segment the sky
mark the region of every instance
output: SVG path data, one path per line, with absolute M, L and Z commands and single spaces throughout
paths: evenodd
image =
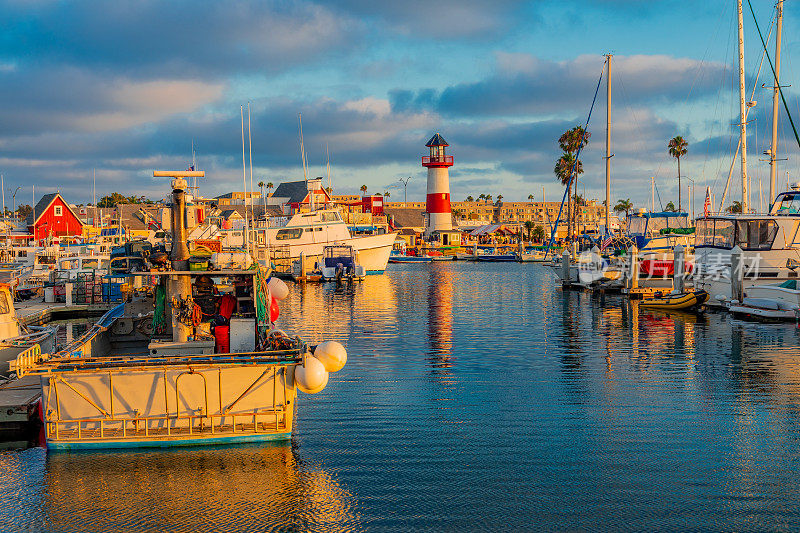
M 303 180 L 298 123 L 301 114 L 310 177 L 329 175 L 336 194 L 356 194 L 361 186 L 402 201 L 404 190 L 399 178 L 411 177 L 406 190 L 409 202 L 425 200 L 426 171 L 419 163 L 427 140 L 437 131 L 448 141 L 455 163 L 450 172 L 452 199 L 488 194 L 509 201 L 560 199 L 563 189 L 552 171 L 560 154 L 557 139 L 568 128 L 585 124 L 608 52 L 611 57 L 611 146 L 612 202 L 627 197 L 638 207 L 650 206 L 652 176 L 657 189 L 656 208 L 678 199 L 677 162 L 667 154 L 668 139 L 681 134 L 690 144 L 681 164 L 684 208 L 690 182 L 695 183 L 694 208 L 700 212 L 707 185 L 719 203 L 738 140 L 738 92 L 736 6 L 733 0 L 682 2 L 619 0 L 496 0 L 276 2 L 118 1 L 0 0 L 0 101 L 0 164 L 8 206 L 18 186 L 17 203 L 57 190 L 74 204 L 92 202 L 94 174 L 97 198 L 112 192 L 161 198 L 168 193 L 168 182 L 151 176 L 153 170 L 185 169 L 191 164 L 193 144 L 197 167 L 206 172 L 197 194 L 208 197 L 243 188 L 242 106 L 247 137 L 249 109 L 253 183 Z M 745 2 L 745 58 L 748 92 L 756 103 L 748 117 L 748 171 L 755 204 L 768 196 L 769 169 L 761 152 L 768 149 L 772 113 L 771 72 L 765 60 L 758 77 L 761 43 Z M 604 77 L 587 127 L 593 137 L 581 156 L 584 170 L 578 190 L 588 198 L 605 198 L 606 89 Z M 797 5 L 785 3 L 781 76 L 789 109 L 800 128 L 795 62 L 800 61 Z M 797 143 L 783 111 L 780 120 L 780 184 L 800 180 Z M 750 0 L 765 39 L 773 18 L 773 2 Z M 739 198 L 741 181 L 737 163 L 728 198 Z M 247 148 L 245 180 L 250 185 L 249 152 Z

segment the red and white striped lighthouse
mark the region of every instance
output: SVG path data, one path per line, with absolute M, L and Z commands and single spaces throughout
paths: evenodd
M 426 144 L 430 151 L 429 156 L 422 156 L 422 166 L 428 168 L 426 208 L 426 220 L 425 237 L 429 237 L 432 232 L 439 230 L 452 230 L 452 222 L 449 183 L 449 167 L 453 165 L 453 156 L 445 155 L 445 147 L 450 146 L 440 134 L 436 133 Z

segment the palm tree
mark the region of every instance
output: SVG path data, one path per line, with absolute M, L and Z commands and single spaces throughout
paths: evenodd
M 531 234 L 534 227 L 534 223 L 532 221 L 528 220 L 529 221 L 525 221 L 524 226 L 526 229 L 528 237 L 528 240 L 531 241 Z
M 384 198 L 387 199 L 390 197 L 390 192 L 386 191 L 383 194 Z
M 554 168 L 554 172 L 563 185 L 568 186 L 571 182 L 572 171 L 575 169 L 576 174 L 583 173 L 582 162 L 575 160 L 574 156 L 570 153 L 564 152 L 557 162 Z M 568 195 L 568 210 L 567 214 L 568 234 L 568 239 L 571 239 L 572 233 L 571 199 Z
M 492 195 L 487 195 L 489 194 L 485 195 L 485 201 L 488 203 L 490 203 L 492 199 Z
M 534 200 L 534 196 L 533 194 L 529 194 L 528 197 L 529 202 L 533 202 Z
M 533 233 L 533 237 L 541 242 L 545 239 L 546 234 L 544 228 L 540 225 L 538 225 L 534 228 Z
M 469 202 L 473 202 L 474 200 L 474 198 L 470 195 L 466 197 L 465 201 Z
M 362 185 L 360 188 L 361 191 L 363 196 L 367 196 L 366 195 L 368 189 L 366 185 Z
M 614 210 L 616 213 L 625 212 L 625 216 L 627 220 L 629 211 L 633 209 L 633 204 L 630 200 L 630 198 L 628 198 L 623 200 L 623 199 L 618 200 L 617 204 L 615 205 Z
M 682 210 L 681 193 L 682 189 L 681 186 L 680 163 L 680 158 L 687 153 L 688 142 L 681 137 L 683 136 L 676 136 L 668 142 L 668 154 L 677 159 L 678 175 L 678 188 L 679 196 L 678 211 Z
M 262 181 L 259 181 L 257 185 L 260 189 L 262 198 L 264 197 L 263 193 L 263 189 L 265 185 L 266 184 Z
M 485 194 L 481 194 L 480 196 L 479 194 L 478 201 L 485 200 L 486 195 Z
M 329 195 L 331 195 L 333 190 L 332 187 L 328 186 L 330 187 L 326 187 L 325 190 L 328 194 Z
M 578 153 L 589 141 L 590 133 L 580 126 L 577 126 L 561 135 L 558 140 L 559 146 L 566 155 L 574 156 L 571 159 L 575 167 L 574 175 L 571 166 L 567 170 L 566 182 L 562 174 L 556 173 L 560 181 L 570 189 L 567 193 L 568 201 L 568 234 L 571 239 L 573 231 L 574 215 L 571 203 L 571 189 L 574 179 L 583 172 L 581 163 L 577 158 Z
M 272 190 L 274 186 L 272 182 L 267 182 L 266 187 L 268 190 L 268 195 L 269 195 L 271 190 Z
M 741 201 L 733 201 L 731 205 L 726 208 L 726 211 L 730 213 L 741 213 L 742 211 Z
M 667 212 L 676 212 L 677 210 L 675 207 L 674 203 L 671 201 L 669 202 L 668 202 L 664 209 L 666 213 Z
M 501 195 L 501 194 L 497 196 L 497 202 L 498 204 L 502 203 L 503 195 Z

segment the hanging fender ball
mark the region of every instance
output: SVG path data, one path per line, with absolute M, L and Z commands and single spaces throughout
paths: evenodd
M 272 295 L 276 300 L 281 301 L 287 297 L 289 293 L 289 289 L 285 282 L 282 280 L 274 277 L 270 277 L 267 283 L 269 290 Z
M 342 369 L 347 360 L 347 351 L 341 343 L 334 341 L 326 341 L 319 344 L 314 351 L 314 357 L 320 361 L 328 372 L 336 372 Z
M 314 394 L 321 391 L 326 386 L 328 379 L 328 373 L 322 363 L 314 357 L 309 357 L 308 354 L 305 358 L 305 364 L 300 364 L 295 367 L 294 377 L 297 388 L 306 393 L 310 394 Z

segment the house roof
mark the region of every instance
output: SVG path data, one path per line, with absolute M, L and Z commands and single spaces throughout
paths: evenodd
M 279 198 L 288 198 L 287 203 L 298 203 L 302 202 L 308 194 L 307 186 L 305 180 L 289 182 L 284 182 L 280 184 L 272 195 L 272 197 Z
M 437 131 L 426 144 L 425 147 L 442 146 L 450 146 L 441 135 Z
M 385 207 L 384 210 L 384 214 L 391 217 L 394 227 L 399 228 L 407 228 L 424 227 L 424 210 L 419 208 Z
M 51 204 L 56 198 L 60 198 L 63 203 L 77 220 L 81 220 L 59 193 L 52 193 L 42 196 L 26 219 L 26 225 L 31 226 L 35 225 L 35 223 L 47 210 Z M 34 220 L 34 214 L 36 214 L 36 220 Z

